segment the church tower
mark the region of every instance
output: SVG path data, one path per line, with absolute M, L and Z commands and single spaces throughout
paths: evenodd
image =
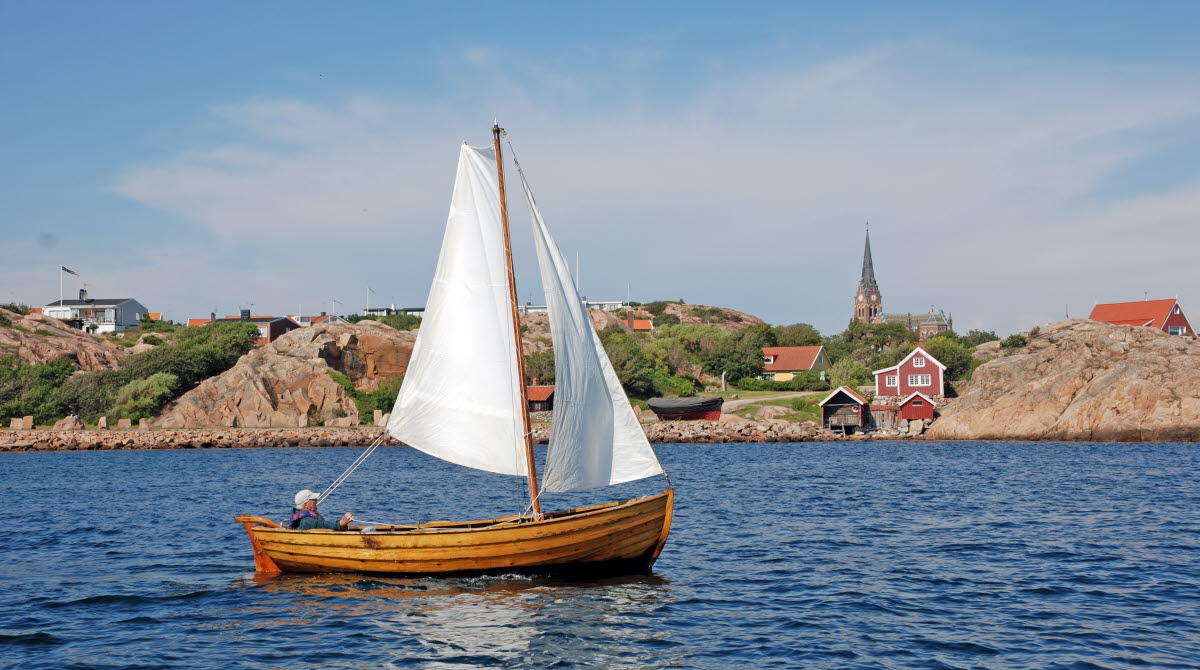
M 862 273 L 855 300 L 855 320 L 868 324 L 876 322 L 882 313 L 882 300 L 874 274 L 872 257 L 869 236 L 869 223 L 868 225 L 863 260 Z

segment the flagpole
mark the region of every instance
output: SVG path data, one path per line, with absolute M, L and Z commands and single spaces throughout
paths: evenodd
M 63 273 L 62 266 L 60 263 L 60 300 L 59 307 L 61 308 L 63 305 Z

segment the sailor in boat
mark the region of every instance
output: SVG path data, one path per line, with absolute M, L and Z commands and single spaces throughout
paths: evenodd
M 354 515 L 348 512 L 338 521 L 325 520 L 317 510 L 317 503 L 320 495 L 312 491 L 306 489 L 298 492 L 294 499 L 294 505 L 289 522 L 290 528 L 300 530 L 323 529 L 344 531 L 350 529 L 350 523 L 354 521 Z

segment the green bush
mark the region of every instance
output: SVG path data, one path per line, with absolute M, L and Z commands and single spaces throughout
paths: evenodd
M 679 317 L 674 314 L 664 314 L 654 318 L 653 321 L 655 327 L 658 328 L 663 326 L 680 324 L 681 322 Z
M 327 370 L 328 376 L 340 385 L 358 408 L 360 417 L 364 420 L 372 416 L 376 409 L 389 413 L 393 407 L 398 393 L 403 381 L 403 376 L 384 379 L 374 391 L 360 391 L 356 389 L 350 379 L 344 374 L 334 370 Z M 346 415 L 343 411 L 342 415 L 334 414 L 333 416 L 339 418 Z M 335 412 L 343 410 L 335 408 Z
M 56 390 L 56 399 L 65 412 L 77 413 L 86 422 L 94 422 L 99 416 L 104 415 L 115 402 L 119 391 L 133 379 L 126 369 L 96 371 L 70 377 Z
M 179 378 L 169 373 L 157 373 L 147 378 L 134 380 L 123 386 L 117 394 L 116 401 L 109 411 L 110 415 L 117 418 L 128 418 L 133 420 L 152 417 L 170 400 L 176 396 L 179 386 Z
M 830 389 L 830 382 L 820 379 L 820 372 L 810 371 L 802 371 L 795 374 L 791 380 L 785 381 L 766 380 L 748 377 L 738 380 L 736 384 L 739 389 L 751 391 L 773 391 L 788 392 L 811 391 L 821 391 Z
M 43 424 L 62 418 L 67 412 L 58 400 L 57 389 L 70 378 L 77 368 L 75 361 L 65 357 L 43 364 L 23 364 L 13 356 L 2 356 L 0 360 L 0 419 L 32 415 L 37 423 Z
M 967 334 L 958 338 L 959 343 L 972 349 L 986 342 L 995 341 L 1001 339 L 992 331 L 970 330 Z
M 162 344 L 163 342 L 162 338 L 160 338 L 154 335 L 149 335 L 142 338 L 141 337 L 141 341 L 146 344 L 157 346 Z
M 620 331 L 604 331 L 601 339 L 612 366 L 628 396 L 646 397 L 652 392 L 653 384 L 650 377 L 651 367 L 649 359 L 636 340 Z
M 1027 345 L 1027 340 L 1022 334 L 1012 334 L 1001 342 L 1001 346 L 1006 349 L 1017 349 Z
M 37 328 L 32 332 L 37 335 L 48 336 L 57 336 L 58 334 L 46 329 L 41 328 Z
M 655 368 L 651 370 L 649 374 L 653 392 L 658 397 L 690 397 L 695 395 L 697 385 L 695 380 L 687 377 L 672 375 L 664 369 Z
M 0 327 L 4 327 L 11 328 L 13 325 L 11 320 L 4 314 L 0 313 Z
M 870 383 L 874 379 L 871 371 L 861 362 L 847 358 L 836 363 L 829 371 L 829 385 L 834 388 L 844 386 L 852 388 Z

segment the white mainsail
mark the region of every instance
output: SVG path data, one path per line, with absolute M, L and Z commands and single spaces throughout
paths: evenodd
M 548 308 L 555 356 L 555 400 L 551 434 L 541 490 L 552 492 L 578 491 L 650 477 L 664 472 L 633 411 L 599 338 L 591 324 L 566 262 L 547 229 L 523 174 L 522 181 L 530 211 L 540 272 Z
M 494 151 L 462 145 L 451 206 L 435 276 L 409 366 L 387 427 L 388 434 L 423 452 L 460 465 L 502 474 L 525 475 L 527 471 L 523 452 L 523 432 L 520 384 L 512 318 Z

